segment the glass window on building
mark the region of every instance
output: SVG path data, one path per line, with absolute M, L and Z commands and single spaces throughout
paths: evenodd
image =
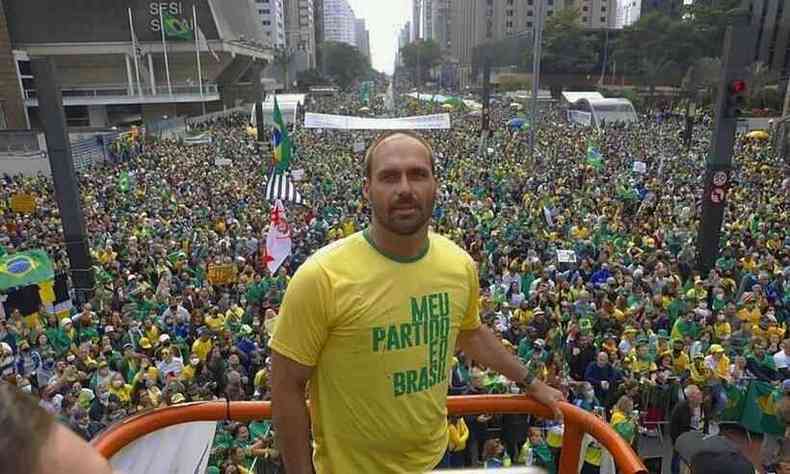
M 4 100 L 0 100 L 0 129 L 4 129 L 8 128 L 7 123 L 6 117 L 4 109 Z

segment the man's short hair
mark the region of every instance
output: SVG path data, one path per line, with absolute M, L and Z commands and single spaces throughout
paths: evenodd
M 0 444 L 0 473 L 33 473 L 39 471 L 42 455 L 42 449 L 46 449 L 47 442 L 50 437 L 55 426 L 55 420 L 49 413 L 39 406 L 34 398 L 20 391 L 11 385 L 0 383 Z
M 431 165 L 431 170 L 435 175 L 435 163 L 433 150 L 431 145 L 423 136 L 416 132 L 411 130 L 391 130 L 381 134 L 375 139 L 366 152 L 364 159 L 365 175 L 367 179 L 371 177 L 372 160 L 374 152 L 383 141 L 395 135 L 404 135 L 415 139 L 418 141 L 427 149 Z

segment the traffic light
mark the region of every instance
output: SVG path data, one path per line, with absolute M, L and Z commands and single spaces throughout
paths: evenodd
M 742 113 L 742 109 L 745 105 L 745 97 L 747 89 L 747 84 L 745 80 L 737 79 L 739 80 L 733 80 L 729 82 L 728 86 L 725 116 L 729 118 L 738 118 Z

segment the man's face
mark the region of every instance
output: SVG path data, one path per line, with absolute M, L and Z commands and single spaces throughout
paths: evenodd
M 602 352 L 597 355 L 597 363 L 599 367 L 605 367 L 608 363 L 608 356 L 607 354 Z
M 395 135 L 384 140 L 376 149 L 371 161 L 370 176 L 365 182 L 363 193 L 371 204 L 376 222 L 392 233 L 405 236 L 413 235 L 424 227 L 432 215 L 437 187 L 437 183 L 433 175 L 430 158 L 426 149 L 417 139 L 404 135 Z

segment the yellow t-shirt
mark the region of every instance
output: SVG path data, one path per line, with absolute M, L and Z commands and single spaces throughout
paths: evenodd
M 204 342 L 199 338 L 193 342 L 191 351 L 196 354 L 200 360 L 205 362 L 208 355 L 213 347 L 213 341 L 210 339 Z
M 431 232 L 426 254 L 410 261 L 388 257 L 374 247 L 363 231 L 322 248 L 299 268 L 287 289 L 270 344 L 273 350 L 303 365 L 315 367 L 309 385 L 312 425 L 315 442 L 314 461 L 318 473 L 412 473 L 430 471 L 441 459 L 448 444 L 446 399 L 449 373 L 457 336 L 460 330 L 474 330 L 480 326 L 478 311 L 479 284 L 476 269 L 470 256 L 447 238 Z

